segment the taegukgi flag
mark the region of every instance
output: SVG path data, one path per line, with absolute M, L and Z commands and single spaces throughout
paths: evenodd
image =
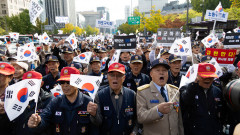
M 30 47 L 23 46 L 22 47 L 18 47 L 17 56 L 17 60 L 19 61 L 23 61 L 27 60 L 29 62 L 36 60 L 36 57 L 37 55 L 35 51 L 35 47 L 29 46 Z
M 54 88 L 50 90 L 53 96 L 56 97 L 63 95 L 63 93 L 61 85 L 58 84 L 58 85 L 54 87 Z
M 79 55 L 73 58 L 73 61 L 76 62 L 82 63 L 89 64 L 90 58 L 91 60 L 92 52 L 85 52 L 83 53 L 82 53 Z
M 11 121 L 13 120 L 23 113 L 26 107 L 28 106 L 29 102 L 29 101 L 34 100 L 37 104 L 40 88 L 42 80 L 40 79 L 27 79 L 16 83 L 7 87 L 5 91 L 5 99 L 4 106 L 6 113 L 10 120 Z
M 188 71 L 186 73 L 185 77 L 188 78 L 187 84 L 195 81 L 197 77 L 198 69 L 198 64 L 193 64 L 193 65 L 189 67 Z
M 11 32 L 13 33 L 9 33 L 10 37 L 16 40 L 20 39 L 19 38 L 19 33 L 15 32 Z
M 169 53 L 180 56 L 189 56 L 187 55 L 191 56 L 192 55 L 191 42 L 190 37 L 185 37 L 187 38 L 176 39 L 172 45 L 169 51 Z
M 201 42 L 207 47 L 205 48 L 209 48 L 217 42 L 218 42 L 218 38 L 212 33 L 203 39 L 202 40 Z
M 47 33 L 45 32 L 44 31 L 43 35 L 40 36 L 41 39 L 40 40 L 42 43 L 47 44 L 48 44 L 50 39 Z
M 112 57 L 108 64 L 108 68 L 111 64 L 115 63 L 118 63 L 119 62 L 119 58 L 120 56 L 121 50 L 115 50 L 115 52 Z
M 73 49 L 77 49 L 77 41 L 78 41 L 74 33 L 73 33 L 65 40 L 69 42 Z
M 102 81 L 103 75 L 99 76 L 95 76 L 83 75 L 71 74 L 70 79 L 70 85 L 71 85 L 86 91 L 88 92 L 92 99 L 94 99 L 97 92 L 99 88 Z
M 215 11 L 222 12 L 223 12 L 223 8 L 221 4 L 221 3 L 220 1 L 218 5 L 215 9 Z
M 219 76 L 217 77 L 221 77 L 223 74 L 223 72 L 220 66 L 216 60 L 215 58 L 212 58 L 210 62 L 209 63 L 213 64 L 216 69 L 216 72 L 215 73 Z

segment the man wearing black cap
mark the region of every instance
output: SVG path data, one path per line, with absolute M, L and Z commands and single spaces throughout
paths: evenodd
M 201 58 L 202 56 L 200 52 L 200 46 L 196 43 L 192 43 L 192 57 L 190 57 L 190 58 L 192 62 L 192 64 L 197 64 L 201 62 Z
M 50 92 L 50 90 L 54 88 L 55 87 L 53 86 L 57 84 L 57 80 L 60 78 L 59 67 L 59 62 L 57 57 L 53 55 L 49 55 L 51 56 L 48 56 L 46 61 L 46 65 L 50 73 L 44 76 L 43 75 L 42 84 L 42 89 L 48 92 Z
M 81 73 L 83 70 L 82 66 L 81 64 L 77 62 L 73 62 L 74 54 L 74 52 L 72 48 L 70 47 L 68 47 L 64 48 L 62 54 L 63 52 L 63 56 L 64 60 L 63 61 L 59 55 L 60 51 L 58 47 L 59 46 L 63 44 L 64 42 L 64 40 L 61 40 L 54 48 L 53 55 L 57 56 L 58 59 L 61 67 L 66 67 L 66 66 L 70 67 L 73 65 L 71 64 L 75 64 L 73 66 L 78 69 L 80 69 Z
M 143 66 L 143 62 L 142 57 L 138 55 L 135 55 L 131 57 L 130 64 L 131 72 L 129 72 L 126 74 L 126 78 L 123 84 L 123 86 L 124 86 L 135 91 L 136 93 L 137 91 L 137 87 L 141 86 L 145 84 L 149 84 L 150 82 L 150 77 L 145 74 L 141 73 L 141 70 Z
M 120 55 L 119 63 L 123 64 L 125 67 L 126 72 L 131 72 L 130 66 L 129 61 L 130 63 L 130 59 L 131 57 L 130 52 L 121 52 Z
M 171 84 L 177 87 L 179 87 L 181 80 L 181 76 L 184 74 L 180 72 L 181 66 L 181 62 L 182 60 L 180 56 L 178 56 L 171 54 L 169 58 L 169 62 L 170 70 L 168 72 L 168 79 L 167 84 Z
M 160 58 L 153 61 L 151 66 L 150 75 L 152 77 L 152 81 L 148 84 L 142 86 L 138 88 L 137 95 L 137 112 L 138 122 L 143 125 L 143 134 L 148 135 L 160 135 L 158 134 L 167 135 L 182 135 L 184 134 L 182 122 L 181 112 L 179 108 L 179 95 L 177 87 L 169 84 L 166 84 L 168 79 L 168 71 L 170 67 L 166 61 L 166 60 Z

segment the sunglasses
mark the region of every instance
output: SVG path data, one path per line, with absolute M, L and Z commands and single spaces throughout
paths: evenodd
M 70 84 L 70 81 L 59 81 L 59 82 L 61 85 L 67 83 L 65 84 Z

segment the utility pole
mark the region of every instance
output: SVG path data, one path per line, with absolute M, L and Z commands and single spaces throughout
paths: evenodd
M 186 34 L 188 34 L 189 30 L 188 20 L 189 14 L 189 0 L 187 0 L 187 25 L 186 23 L 187 27 L 186 30 Z
M 205 5 L 205 0 L 203 0 L 203 2 L 202 9 L 203 9 L 202 13 L 202 17 L 201 21 L 204 21 L 204 17 Z

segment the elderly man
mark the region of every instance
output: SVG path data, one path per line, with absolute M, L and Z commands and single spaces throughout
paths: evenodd
M 103 89 L 98 92 L 95 98 L 95 103 L 90 102 L 88 106 L 88 112 L 90 112 L 91 116 L 91 120 L 95 123 L 100 126 L 100 134 L 103 135 L 132 135 L 136 134 L 138 129 L 137 128 L 135 104 L 135 92 L 127 88 L 122 85 L 125 79 L 125 66 L 119 63 L 114 63 L 109 66 L 108 75 L 109 85 L 110 86 Z
M 212 84 L 214 80 L 214 78 L 218 78 L 217 74 L 215 74 L 216 70 L 216 69 L 213 64 L 205 63 L 200 63 L 198 69 L 198 73 L 196 81 L 191 83 L 186 86 L 185 86 L 180 89 L 181 93 L 181 105 L 185 108 L 183 109 L 182 107 L 183 113 L 183 118 L 185 131 L 185 135 L 218 135 L 222 134 L 222 128 L 223 126 L 221 121 L 223 116 L 223 100 L 222 93 L 219 88 L 213 85 Z
M 90 115 L 87 111 L 87 106 L 88 104 L 91 100 L 91 98 L 85 95 L 78 90 L 78 88 L 70 85 L 70 75 L 73 74 L 80 74 L 79 70 L 73 67 L 66 67 L 61 70 L 61 73 L 60 78 L 58 81 L 60 82 L 64 95 L 58 97 L 53 99 L 43 111 L 39 116 L 37 113 L 31 115 L 31 116 L 28 121 L 28 127 L 31 128 L 35 128 L 35 130 L 43 130 L 49 127 L 49 126 L 53 126 L 55 127 L 51 130 L 56 134 L 60 134 L 83 135 L 89 135 L 94 134 L 95 129 L 97 128 L 93 128 L 93 125 L 90 120 Z
M 168 71 L 170 67 L 164 59 L 160 58 L 153 61 L 151 66 L 150 75 L 152 77 L 152 81 L 148 84 L 142 86 L 138 88 L 137 95 L 137 115 L 139 123 L 143 125 L 143 134 L 146 135 L 184 135 L 183 128 L 182 121 L 181 112 L 179 108 L 179 97 L 178 88 L 175 86 L 167 84 L 166 83 L 168 79 Z

